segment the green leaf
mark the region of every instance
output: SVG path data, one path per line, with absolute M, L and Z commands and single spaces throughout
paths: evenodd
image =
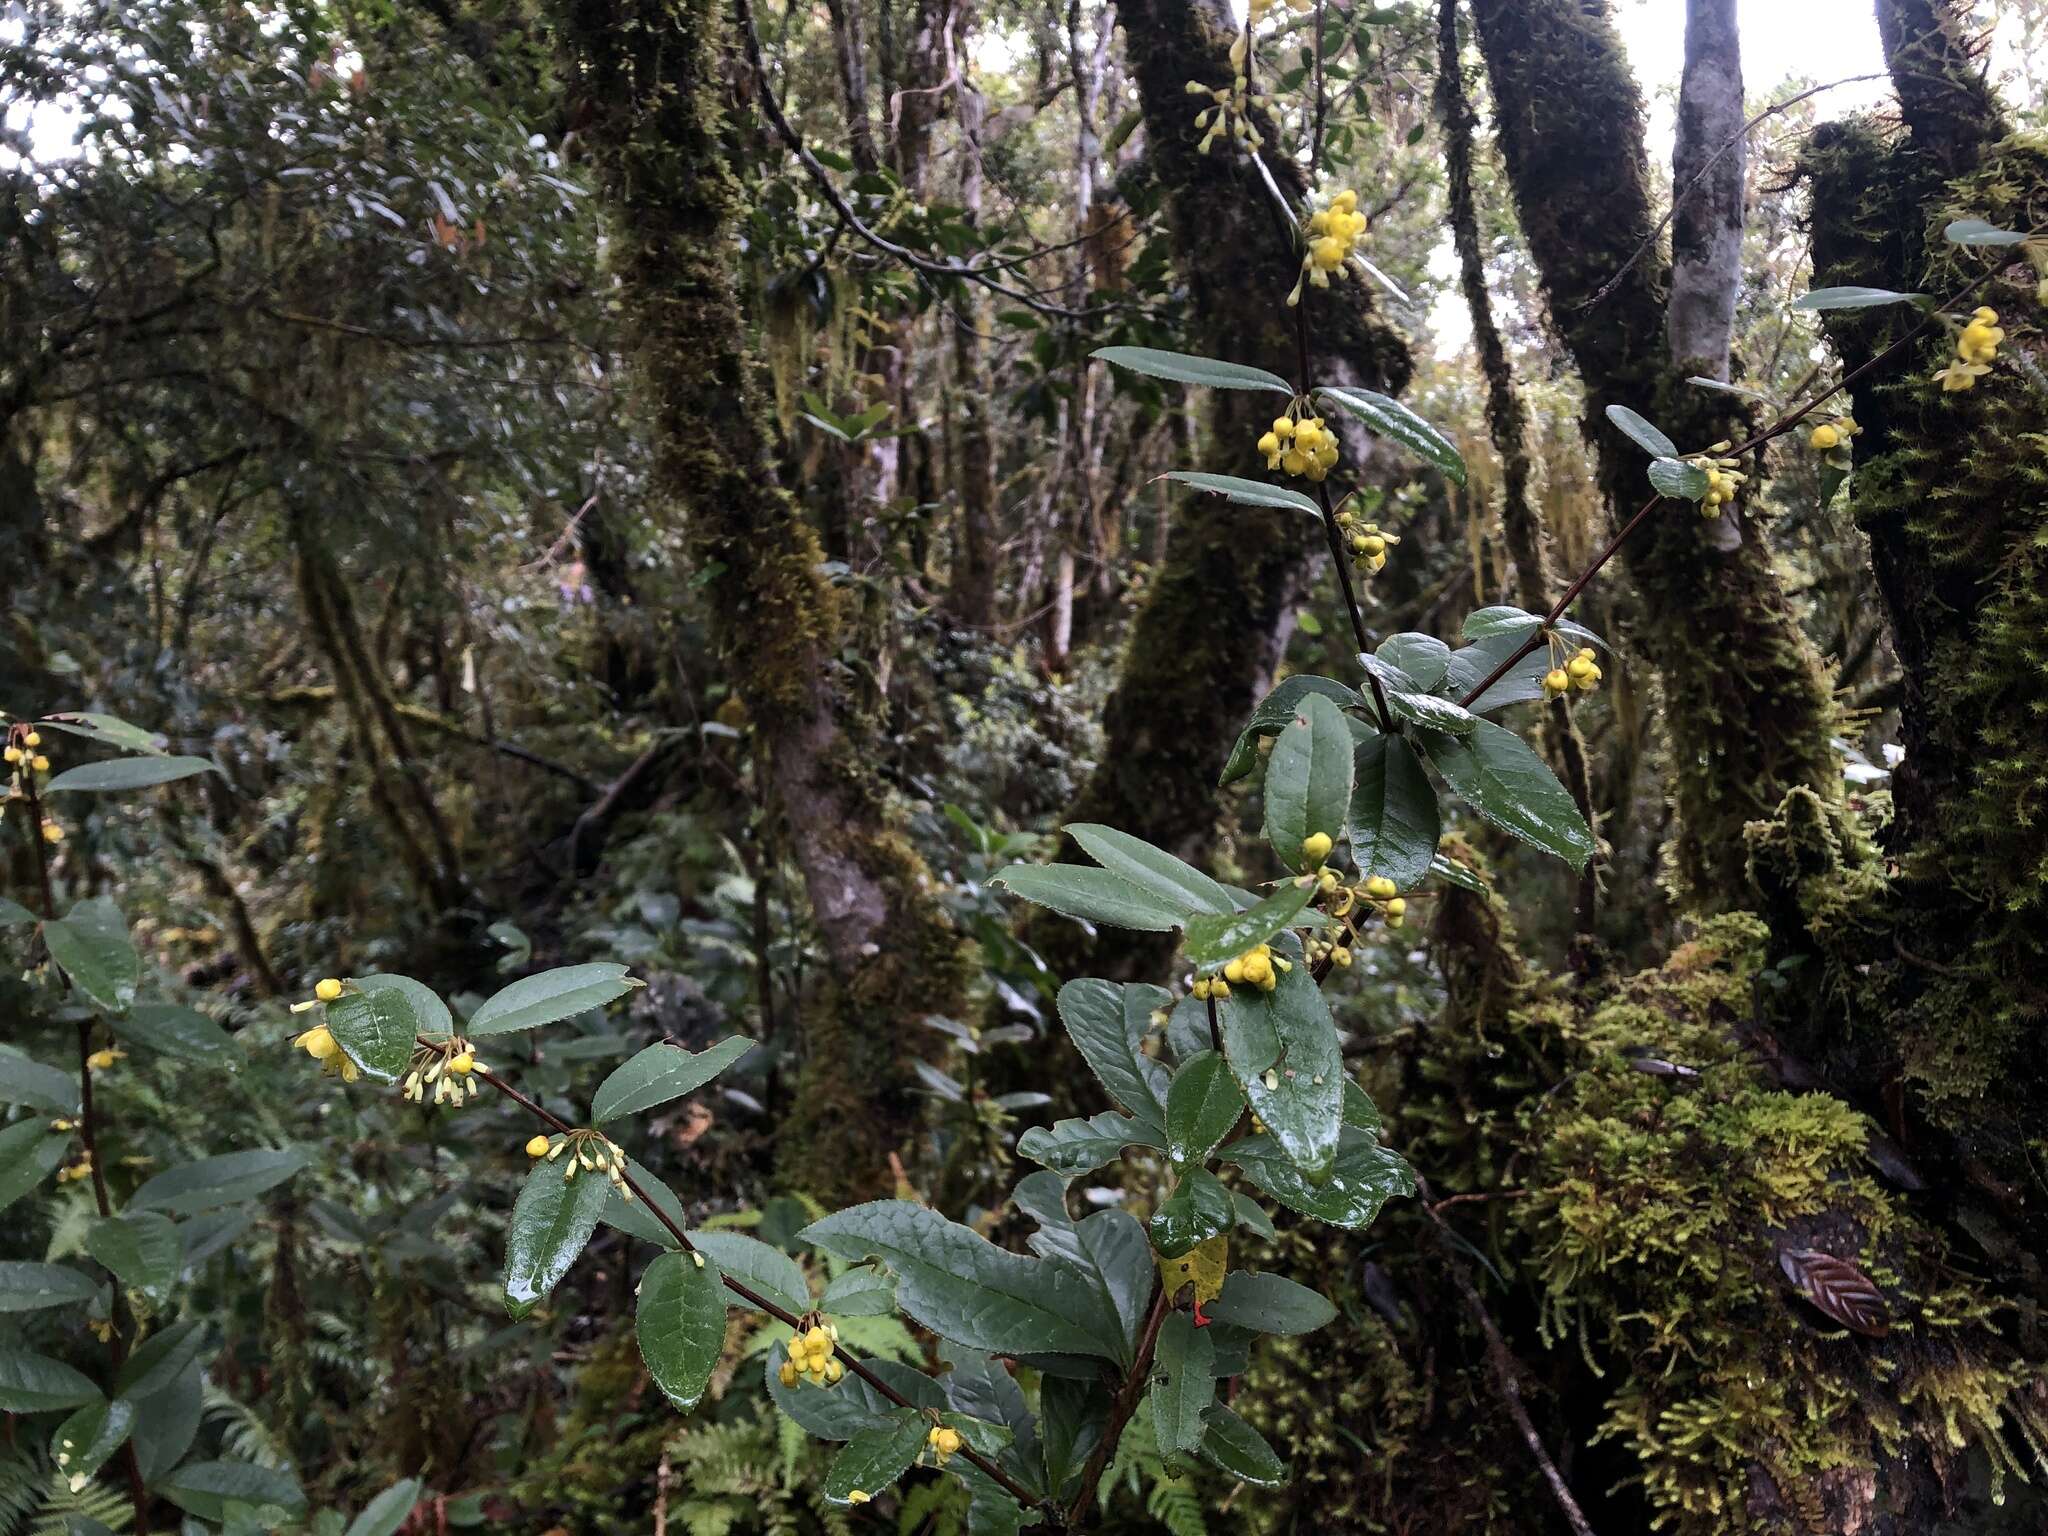
M 1475 642 L 1507 636 L 1518 644 L 1544 625 L 1542 617 L 1512 606 L 1499 605 L 1476 610 L 1466 618 L 1462 633 L 1466 640 Z M 1558 635 L 1581 644 L 1594 646 L 1604 650 L 1611 649 L 1599 635 L 1569 619 L 1559 618 L 1550 626 Z
M 763 1354 L 768 1394 L 778 1407 L 808 1434 L 826 1441 L 849 1441 L 856 1433 L 886 1424 L 899 1408 L 850 1373 L 834 1387 L 821 1388 L 805 1383 L 793 1388 L 781 1386 L 778 1367 L 785 1354 L 781 1349 L 770 1349 Z M 916 1409 L 943 1409 L 946 1399 L 940 1386 L 924 1373 L 889 1359 L 870 1358 L 866 1365 Z
M 1412 747 L 1401 737 L 1374 737 L 1359 745 L 1355 754 L 1354 786 L 1350 810 L 1351 851 L 1361 876 L 1390 878 L 1401 890 L 1411 889 L 1424 879 L 1441 836 L 1440 809 L 1436 793 Z
M 823 1491 L 826 1502 L 839 1506 L 866 1502 L 895 1483 L 914 1463 L 925 1446 L 931 1428 L 923 1416 L 908 1407 L 890 1412 L 884 1425 L 861 1430 L 849 1440 L 827 1473 Z
M 101 897 L 77 902 L 63 919 L 44 923 L 43 932 L 50 954 L 78 990 L 93 1004 L 112 1013 L 124 1012 L 135 999 L 142 965 L 131 941 L 125 919 L 112 899 Z
M 510 984 L 480 1005 L 465 1026 L 464 1033 L 471 1038 L 515 1032 L 539 1027 L 603 1007 L 643 984 L 626 974 L 626 966 L 610 962 L 593 962 L 546 971 Z
M 1426 634 L 1405 632 L 1391 636 L 1376 648 L 1375 656 L 1399 669 L 1411 679 L 1415 689 L 1424 692 L 1433 691 L 1443 678 L 1449 664 L 1450 650 L 1442 641 Z
M 1705 376 L 1689 376 L 1685 381 L 1695 386 L 1736 395 L 1776 407 L 1776 400 L 1764 391 Z
M 1237 1225 L 1268 1241 L 1275 1240 L 1277 1232 L 1269 1216 L 1257 1202 L 1241 1192 L 1233 1191 L 1232 1198 L 1236 1213 Z
M 1344 1124 L 1377 1134 L 1383 1129 L 1383 1119 L 1377 1107 L 1362 1087 L 1352 1078 L 1347 1075 L 1344 1087 L 1344 1099 L 1342 1117 Z
M 1951 221 L 1944 229 L 1944 237 L 1948 242 L 1968 246 L 2011 246 L 2025 243 L 2029 238 L 2027 233 L 2002 229 L 1976 217 Z
M 1158 1130 L 1117 1111 L 1106 1111 L 1084 1119 L 1064 1119 L 1049 1127 L 1031 1127 L 1018 1138 L 1017 1153 L 1050 1169 L 1066 1179 L 1081 1176 L 1120 1158 L 1126 1145 L 1161 1146 Z
M 1312 692 L 1303 698 L 1300 711 L 1279 734 L 1269 756 L 1264 788 L 1264 834 L 1275 853 L 1290 870 L 1301 871 L 1305 866 L 1302 844 L 1310 835 L 1320 833 L 1335 841 L 1342 838 L 1351 788 L 1353 736 L 1341 710 L 1325 696 Z
M 126 1399 L 102 1400 L 84 1405 L 62 1422 L 52 1436 L 50 1446 L 51 1458 L 67 1479 L 91 1478 L 127 1440 L 136 1420 L 136 1406 Z
M 206 1342 L 205 1326 L 196 1319 L 175 1324 L 152 1335 L 128 1357 L 115 1379 L 115 1394 L 139 1404 L 169 1389 L 193 1366 Z
M 1177 1164 L 1202 1163 L 1236 1124 L 1246 1108 L 1245 1096 L 1220 1053 L 1212 1050 L 1201 1052 L 1182 1064 L 1172 1078 L 1166 1109 L 1168 1156 Z
M 1443 688 L 1444 694 L 1462 700 L 1503 663 L 1520 651 L 1531 635 L 1526 630 L 1522 635 L 1496 634 L 1453 652 Z M 1539 643 L 1464 707 L 1473 714 L 1490 712 L 1515 703 L 1532 701 L 1544 697 L 1541 681 L 1551 664 L 1546 647 Z
M 636 1333 L 641 1354 L 650 1374 L 673 1406 L 685 1413 L 695 1407 L 705 1391 L 723 1350 L 726 1312 L 725 1293 L 718 1269 L 699 1254 L 669 1252 L 658 1255 L 642 1275 L 636 1310 Z
M 0 1412 L 29 1413 L 72 1408 L 100 1399 L 100 1390 L 93 1382 L 68 1365 L 51 1358 L 9 1346 L 0 1346 Z
M 1277 1274 L 1236 1271 L 1227 1276 L 1221 1294 L 1207 1306 L 1208 1313 L 1215 1321 L 1234 1324 L 1262 1333 L 1287 1336 L 1303 1334 L 1323 1327 L 1337 1316 L 1337 1308 L 1319 1293 Z
M 1208 358 L 1137 346 L 1113 346 L 1096 349 L 1091 356 L 1140 374 L 1172 381 L 1220 388 L 1264 390 L 1290 396 L 1295 392 L 1287 381 L 1259 368 Z
M 1337 1151 L 1345 1073 L 1335 1026 L 1326 1002 L 1297 951 L 1291 969 L 1279 973 L 1275 990 L 1269 993 L 1252 986 L 1235 987 L 1220 1007 L 1224 1052 L 1252 1108 L 1287 1155 L 1313 1178 L 1323 1174 Z
M 1270 509 L 1296 511 L 1321 519 L 1321 508 L 1315 500 L 1290 488 L 1241 477 L 1197 471 L 1174 471 L 1158 477 L 1188 485 L 1199 491 L 1225 496 L 1232 503 Z
M 1257 745 L 1260 738 L 1277 735 L 1295 718 L 1307 694 L 1319 693 L 1341 704 L 1356 703 L 1358 695 L 1351 687 L 1334 679 L 1309 675 L 1298 675 L 1282 681 L 1256 707 L 1239 736 L 1219 781 L 1219 788 L 1249 774 L 1257 761 Z
M 761 1240 L 737 1232 L 696 1230 L 689 1233 L 691 1244 L 706 1255 L 719 1271 L 790 1313 L 801 1314 L 811 1308 L 809 1288 L 802 1269 L 788 1253 Z
M 1487 821 L 1540 849 L 1555 854 L 1579 870 L 1595 849 L 1592 836 L 1572 799 L 1549 768 L 1519 736 L 1483 719 L 1471 735 L 1459 737 L 1422 732 L 1422 746 L 1448 785 Z
M 1674 458 L 1660 457 L 1652 461 L 1648 469 L 1648 477 L 1654 489 L 1661 495 L 1671 498 L 1697 502 L 1705 496 L 1710 486 L 1707 474 L 1701 467 Z
M 155 1308 L 163 1307 L 184 1265 L 183 1242 L 175 1225 L 165 1216 L 156 1211 L 135 1211 L 98 1221 L 87 1233 L 85 1244 L 88 1253 L 114 1275 L 125 1287 L 142 1293 Z
M 1184 948 L 1188 962 L 1199 971 L 1220 965 L 1271 939 L 1294 924 L 1317 890 L 1314 881 L 1302 886 L 1290 879 L 1253 906 L 1227 917 L 1198 915 L 1188 918 Z
M 1811 290 L 1792 303 L 1794 310 L 1822 311 L 1851 310 L 1926 300 L 1928 296 L 1917 292 L 1902 292 L 1862 286 L 1839 286 Z
M 443 1001 L 427 987 L 411 978 L 393 975 L 376 975 L 350 979 L 342 996 L 324 1008 L 322 1020 L 348 1057 L 374 1082 L 394 1083 L 409 1065 L 418 1035 L 445 1035 L 453 1033 L 453 1021 Z
M 1358 387 L 1326 388 L 1318 390 L 1319 397 L 1335 405 L 1341 411 L 1360 421 L 1378 436 L 1397 443 L 1441 471 L 1452 482 L 1462 487 L 1467 483 L 1466 465 L 1456 447 L 1439 431 L 1406 406 L 1389 396 Z
M 291 1472 L 242 1462 L 208 1461 L 184 1464 L 159 1482 L 155 1490 L 192 1516 L 219 1522 L 228 1520 L 231 1504 L 279 1508 L 294 1516 L 305 1509 L 306 1500 Z
M 1072 1271 L 1086 1284 L 1098 1315 L 1109 1320 L 1109 1330 L 1118 1337 L 1117 1364 L 1127 1366 L 1134 1357 L 1138 1335 L 1156 1282 L 1154 1261 L 1145 1231 L 1129 1212 L 1116 1208 L 1099 1211 L 1076 1223 L 1065 1213 L 1063 1181 L 1055 1174 L 1040 1171 L 1019 1182 L 1015 1197 L 1018 1205 L 1040 1222 L 1040 1229 L 1028 1239 L 1033 1252 Z
M 75 1076 L 37 1061 L 9 1047 L 0 1047 L 0 1103 L 23 1104 L 61 1116 L 70 1116 L 78 1110 L 80 1097 L 79 1081 Z
M 610 1074 L 592 1097 L 591 1124 L 600 1126 L 624 1115 L 640 1112 L 694 1092 L 751 1052 L 758 1042 L 743 1036 L 732 1036 L 696 1054 L 666 1042 L 648 1046 Z
M 0 928 L 4 928 L 32 924 L 38 920 L 35 914 L 26 907 L 8 898 L 0 897 Z
M 1212 878 L 1174 856 L 1150 844 L 1108 826 L 1090 823 L 1071 823 L 1062 828 L 1094 861 L 1135 885 L 1186 913 L 1226 914 L 1236 912 L 1236 904 L 1226 889 Z
M 172 756 L 150 755 L 83 764 L 60 772 L 44 786 L 44 792 L 76 791 L 95 792 L 124 791 L 152 787 L 208 771 L 219 772 L 217 765 L 209 759 L 195 756 Z
M 1170 1004 L 1171 996 L 1164 989 L 1145 984 L 1120 985 L 1099 979 L 1083 978 L 1067 982 L 1056 998 L 1057 1011 L 1075 1045 L 1114 1102 L 1143 1123 L 1156 1128 L 1163 1126 L 1168 1077 L 1166 1067 L 1143 1052 L 1142 1045 L 1154 1011 Z
M 0 1261 L 0 1313 L 22 1312 L 89 1301 L 98 1290 L 91 1279 L 77 1270 L 63 1265 L 30 1262 Z
M 422 1485 L 417 1479 L 404 1479 L 388 1487 L 371 1500 L 346 1529 L 345 1536 L 395 1536 L 419 1501 Z
M 1048 1352 L 1116 1357 L 1118 1339 L 1103 1336 L 1079 1279 L 1066 1267 L 998 1249 L 973 1230 L 907 1201 L 874 1201 L 837 1212 L 807 1227 L 800 1237 L 854 1262 L 878 1257 L 896 1273 L 898 1305 L 905 1314 L 941 1336 L 973 1348 L 1001 1354 Z
M 1387 690 L 1386 696 L 1391 713 L 1399 719 L 1426 729 L 1458 735 L 1468 734 L 1478 723 L 1477 717 L 1455 702 L 1432 695 L 1398 690 Z
M 129 1201 L 130 1210 L 161 1210 L 174 1215 L 188 1215 L 247 1200 L 285 1182 L 311 1162 L 310 1152 L 296 1146 L 279 1149 L 257 1149 L 212 1157 L 167 1170 L 147 1180 Z
M 1261 1190 L 1297 1212 L 1346 1228 L 1361 1228 L 1372 1222 L 1387 1199 L 1415 1194 L 1414 1173 L 1398 1154 L 1380 1146 L 1371 1134 L 1346 1127 L 1326 1182 L 1313 1186 L 1270 1136 L 1249 1136 L 1225 1145 L 1220 1156 L 1241 1169 Z
M 1180 926 L 1183 910 L 1108 870 L 1074 865 L 1040 865 L 1010 864 L 990 875 L 988 883 L 1068 917 L 1141 931 L 1166 932 Z
M 1203 1414 L 1215 1400 L 1214 1343 L 1207 1331 L 1196 1327 L 1190 1313 L 1170 1310 L 1160 1328 L 1147 1394 L 1160 1454 L 1170 1467 L 1196 1450 L 1205 1432 Z
M 1605 417 L 1634 443 L 1655 458 L 1675 458 L 1679 450 L 1673 440 L 1645 418 L 1630 408 L 1617 404 L 1611 404 L 1605 408 Z
M 835 1316 L 876 1316 L 892 1314 L 896 1310 L 894 1282 L 885 1274 L 874 1268 L 862 1266 L 846 1270 L 827 1285 L 819 1300 L 819 1309 Z
M 138 1463 L 146 1483 L 152 1484 L 186 1455 L 198 1435 L 204 1400 L 202 1367 L 195 1360 L 163 1389 L 148 1396 L 131 1399 L 137 1411 L 131 1435 Z
M 585 1247 L 603 1211 L 611 1186 L 603 1171 L 582 1169 L 572 1178 L 564 1177 L 573 1151 L 554 1161 L 540 1160 L 534 1165 L 515 1203 L 507 1238 L 504 1295 L 508 1312 L 515 1318 L 526 1316 L 550 1294 Z
M 1205 1432 L 1198 1450 L 1204 1459 L 1241 1482 L 1259 1487 L 1279 1487 L 1287 1481 L 1288 1469 L 1263 1437 L 1228 1406 L 1219 1401 L 1204 1411 Z
M 0 1211 L 42 1182 L 67 1156 L 71 1139 L 67 1135 L 52 1131 L 46 1119 L 36 1118 L 18 1122 L 0 1130 Z
M 177 1004 L 158 1002 L 138 1002 L 124 1015 L 115 1016 L 111 1021 L 115 1034 L 129 1044 L 155 1050 L 173 1058 L 209 1066 L 239 1067 L 246 1053 L 238 1041 L 210 1017 L 194 1009 Z
M 1158 1206 L 1146 1226 L 1153 1247 L 1163 1258 L 1180 1258 L 1205 1241 L 1227 1231 L 1235 1224 L 1235 1207 L 1225 1186 L 1207 1169 L 1197 1166 L 1185 1169 L 1170 1196 Z
M 67 712 L 42 718 L 36 724 L 94 741 L 125 752 L 159 754 L 163 751 L 161 737 L 110 714 Z
M 1476 871 L 1462 861 L 1440 854 L 1431 860 L 1430 872 L 1445 881 L 1477 894 L 1485 894 L 1488 888 L 1485 879 Z

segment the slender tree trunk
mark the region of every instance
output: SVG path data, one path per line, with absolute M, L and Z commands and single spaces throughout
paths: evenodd
M 1726 381 L 1730 364 L 1745 220 L 1745 172 L 1744 99 L 1736 0 L 1687 0 L 1684 68 L 1679 99 L 1673 159 L 1675 210 L 1672 225 L 1672 277 L 1667 323 L 1670 352 L 1677 368 Z
M 716 636 L 754 723 L 754 740 L 808 892 L 831 976 L 804 1014 L 804 1069 L 782 1138 L 791 1183 L 830 1201 L 873 1194 L 890 1186 L 886 1159 L 912 1135 L 919 1118 L 905 1044 L 922 1014 L 957 1012 L 966 980 L 963 942 L 934 896 L 926 867 L 897 826 L 876 763 L 882 744 L 837 659 L 845 620 L 839 594 L 820 573 L 821 548 L 797 506 L 778 484 L 757 426 L 759 410 L 732 278 L 738 187 L 722 139 L 725 23 L 717 0 L 563 0 L 559 11 L 588 99 L 601 105 L 593 136 L 618 225 L 615 258 L 639 340 L 639 372 L 654 422 L 656 487 L 686 513 L 691 551 L 700 568 L 721 572 L 706 588 Z
M 996 544 L 996 466 L 990 398 L 991 388 L 981 330 L 990 309 L 977 289 L 969 285 L 959 298 L 951 325 L 957 406 L 958 448 L 955 482 L 959 502 L 953 573 L 948 605 L 956 618 L 969 625 L 988 626 L 994 615 Z M 962 139 L 959 197 L 969 220 L 978 224 L 983 199 L 983 135 L 986 123 L 986 100 L 968 78 L 957 36 L 951 45 L 957 119 Z M 966 25 L 964 14 L 956 23 L 956 33 Z

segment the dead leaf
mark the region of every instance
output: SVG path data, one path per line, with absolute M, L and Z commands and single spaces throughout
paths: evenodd
M 1787 1247 L 1779 1252 L 1780 1267 L 1790 1282 L 1822 1313 L 1853 1331 L 1872 1337 L 1885 1337 L 1889 1332 L 1887 1301 L 1873 1282 L 1851 1262 L 1820 1250 Z

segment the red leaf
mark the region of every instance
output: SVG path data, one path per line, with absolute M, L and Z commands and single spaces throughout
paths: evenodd
M 1779 1251 L 1780 1266 L 1789 1281 L 1823 1314 L 1853 1331 L 1872 1337 L 1884 1337 L 1889 1331 L 1888 1306 L 1882 1293 L 1862 1271 L 1848 1261 L 1817 1249 L 1786 1248 Z

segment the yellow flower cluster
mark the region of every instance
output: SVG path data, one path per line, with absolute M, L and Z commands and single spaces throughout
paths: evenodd
M 1352 947 L 1358 937 L 1358 924 L 1366 914 L 1378 914 L 1390 929 L 1401 928 L 1405 921 L 1406 904 L 1394 882 L 1386 876 L 1373 876 L 1359 886 L 1325 886 L 1325 890 L 1334 896 L 1325 909 L 1341 926 L 1329 937 L 1311 936 L 1306 943 L 1306 953 L 1312 964 L 1330 963 L 1340 967 L 1349 967 L 1354 959 Z
M 934 1465 L 943 1467 L 950 1456 L 962 1449 L 963 1437 L 950 1426 L 935 1425 L 928 1434 L 927 1443 L 933 1455 Z
M 56 1177 L 59 1182 L 85 1181 L 92 1176 L 93 1162 L 91 1152 L 85 1152 L 75 1162 L 58 1170 Z
M 1941 384 L 1945 392 L 1965 391 L 1974 388 L 1977 379 L 1989 372 L 2005 333 L 1998 325 L 1999 312 L 1987 306 L 1980 306 L 1974 312 L 1970 323 L 1963 328 L 1956 341 L 1956 359 L 1933 376 Z
M 1195 126 L 1206 131 L 1197 148 L 1200 153 L 1210 152 L 1221 138 L 1227 136 L 1243 144 L 1247 150 L 1255 151 L 1263 146 L 1264 139 L 1251 122 L 1248 64 L 1248 36 L 1240 33 L 1228 52 L 1234 79 L 1229 87 L 1211 87 L 1194 80 L 1186 82 L 1185 89 L 1188 95 L 1208 98 L 1213 104 L 1197 112 Z
M 476 1057 L 469 1043 L 460 1036 L 451 1036 L 445 1040 L 417 1046 L 403 1081 L 403 1096 L 411 1102 L 424 1102 L 430 1085 L 434 1103 L 458 1106 L 476 1097 L 480 1090 L 475 1074 L 488 1068 Z
M 1731 445 L 1725 441 L 1715 444 L 1707 453 L 1690 456 L 1685 461 L 1701 469 L 1707 477 L 1708 488 L 1700 503 L 1702 517 L 1713 518 L 1720 516 L 1720 509 L 1735 499 L 1738 489 L 1747 477 L 1739 471 L 1740 458 L 1723 456 Z
M 117 1061 L 124 1058 L 126 1053 L 117 1049 L 108 1049 L 104 1048 L 91 1053 L 86 1060 L 86 1065 L 91 1071 L 101 1072 L 111 1069 Z
M 1590 692 L 1597 686 L 1603 675 L 1591 647 L 1581 647 L 1564 665 L 1551 668 L 1542 679 L 1542 687 L 1546 700 L 1561 697 L 1576 689 L 1580 692 Z
M 324 1022 L 300 1034 L 292 1042 L 295 1048 L 302 1049 L 329 1074 L 339 1076 L 345 1084 L 353 1084 L 360 1076 L 360 1070 L 354 1060 L 345 1053 Z M 342 980 L 329 977 L 316 982 L 313 998 L 292 1004 L 290 1012 L 297 1014 L 335 1002 L 343 996 L 346 989 Z
M 6 745 L 0 752 L 0 758 L 11 770 L 7 798 L 12 799 L 33 789 L 35 777 L 47 775 L 52 767 L 49 757 L 40 750 L 43 740 L 40 732 L 25 724 L 10 728 Z M 45 814 L 40 821 L 40 834 L 46 842 L 54 845 L 61 842 L 65 835 L 62 826 Z
M 1380 528 L 1376 523 L 1363 521 L 1348 505 L 1337 513 L 1336 522 L 1342 540 L 1353 562 L 1369 575 L 1378 573 L 1387 564 L 1387 548 L 1400 542 L 1399 537 Z
M 1862 430 L 1852 417 L 1842 416 L 1833 421 L 1816 425 L 1809 434 L 1810 447 L 1822 452 L 1829 452 L 1845 445 Z
M 1323 481 L 1339 459 L 1339 446 L 1335 433 L 1328 429 L 1320 416 L 1297 417 L 1292 405 L 1288 414 L 1274 419 L 1270 429 L 1258 439 L 1257 448 L 1265 456 L 1268 470 L 1282 470 L 1289 475 L 1304 476 L 1315 482 Z
M 626 1202 L 634 1198 L 632 1188 L 626 1183 L 626 1157 L 621 1147 L 597 1130 L 578 1129 L 567 1132 L 537 1155 L 540 1159 L 551 1162 L 565 1158 L 564 1182 L 573 1182 L 580 1170 L 603 1173 Z M 532 1155 L 533 1141 L 528 1141 L 527 1150 Z M 469 1086 L 472 1096 L 476 1090 L 473 1082 Z
M 1328 206 L 1310 213 L 1306 226 L 1302 274 L 1286 301 L 1291 308 L 1299 303 L 1304 281 L 1320 288 L 1328 286 L 1332 274 L 1342 276 L 1350 266 L 1367 229 L 1367 217 L 1357 211 L 1357 194 L 1348 188 L 1335 194 Z
M 836 1326 L 812 1314 L 808 1328 L 801 1328 L 788 1341 L 788 1355 L 777 1373 L 783 1386 L 793 1388 L 806 1379 L 814 1386 L 829 1387 L 839 1382 L 844 1374 L 844 1366 L 834 1355 L 839 1335 Z

